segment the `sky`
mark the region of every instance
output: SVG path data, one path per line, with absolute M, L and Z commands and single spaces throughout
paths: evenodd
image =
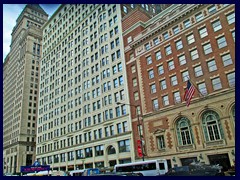
M 26 4 L 3 4 L 3 63 L 6 56 L 10 51 L 11 38 L 11 34 L 14 26 L 16 25 L 16 21 L 18 17 L 24 8 Z M 59 4 L 40 4 L 40 5 L 45 11 L 49 16 L 49 18 L 50 18 L 52 14 L 56 11 L 59 6 Z

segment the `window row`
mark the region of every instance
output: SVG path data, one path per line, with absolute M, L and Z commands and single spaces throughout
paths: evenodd
M 79 149 L 74 151 L 70 151 L 65 153 L 57 154 L 52 156 L 44 157 L 42 159 L 42 164 L 49 164 L 61 162 L 71 161 L 79 159 L 89 158 L 92 157 L 103 156 L 106 154 L 110 155 L 112 154 L 121 153 L 130 152 L 130 142 L 127 138 L 127 140 L 118 141 L 117 144 L 117 150 L 112 146 L 110 146 L 106 148 L 106 153 L 104 150 L 104 145 L 100 145 L 92 147 L 85 148 L 83 149 Z M 37 148 L 38 153 L 42 152 L 41 151 L 41 150 L 46 151 L 50 148 L 45 146 L 44 146 Z
M 216 77 L 216 78 L 211 79 L 211 83 L 213 90 L 214 91 L 222 89 L 222 83 L 220 77 Z M 208 92 L 205 81 L 200 83 L 198 83 L 196 88 L 198 89 L 199 93 L 203 96 L 207 95 L 208 93 Z M 235 87 L 235 72 L 231 72 L 231 73 L 226 74 L 229 86 L 230 87 Z M 172 95 L 174 104 L 177 104 L 182 102 L 183 96 L 182 98 L 179 91 L 175 91 Z M 170 103 L 169 96 L 168 94 L 161 97 L 163 107 L 164 106 L 170 105 Z M 152 103 L 153 110 L 157 110 L 160 108 L 159 99 L 154 99 L 153 98 Z M 161 90 L 167 89 L 167 84 L 165 79 L 163 80 L 161 80 L 159 84 Z M 155 83 L 150 85 L 150 91 L 153 95 L 153 93 L 157 93 L 156 85 Z M 134 95 L 134 99 L 136 102 L 139 98 L 138 96 L 138 92 L 135 92 Z M 172 84 L 176 83 L 176 76 L 172 76 L 174 77 L 170 79 Z
M 163 64 L 158 66 L 157 69 L 157 74 L 160 75 L 164 74 L 165 71 L 169 71 L 175 69 L 176 65 L 175 66 L 174 60 L 169 60 L 167 63 L 167 69 L 166 67 L 165 69 Z M 223 66 L 225 67 L 229 65 L 233 64 L 233 61 L 230 54 L 228 53 L 221 56 Z M 211 59 L 206 62 L 207 63 L 208 71 L 211 72 L 216 71 L 218 68 L 215 59 Z M 193 67 L 195 75 L 195 77 L 199 77 L 199 76 L 203 75 L 202 65 L 198 65 L 194 67 Z M 187 63 L 186 57 L 183 53 L 183 55 L 179 56 L 178 57 L 179 64 L 182 65 Z M 149 79 L 153 79 L 155 76 L 154 69 L 150 69 L 149 71 L 148 69 L 148 77 Z M 185 70 L 182 74 L 183 79 L 183 83 L 185 80 L 184 76 L 188 76 L 188 73 L 185 73 Z
M 204 141 L 207 145 L 210 141 L 211 142 L 217 141 L 222 143 L 220 144 L 224 144 L 224 142 L 220 140 L 224 140 L 225 136 L 224 134 L 223 125 L 221 124 L 219 115 L 214 111 L 210 110 L 209 110 L 205 112 L 204 112 L 201 118 L 201 129 L 204 136 Z M 193 128 L 189 119 L 185 117 L 181 117 L 176 121 L 175 128 L 175 133 L 177 140 L 177 145 L 180 149 L 183 146 L 187 146 L 192 147 L 188 145 L 192 145 L 195 144 L 196 139 L 195 138 L 197 137 L 194 137 Z M 155 133 L 157 146 L 159 150 L 165 150 L 167 146 L 166 144 L 166 140 L 163 132 L 160 134 L 156 134 Z M 231 120 L 235 120 L 234 117 L 233 110 L 230 115 Z M 234 105 L 232 109 L 236 109 Z
M 209 42 L 202 44 L 202 48 L 205 56 L 213 52 L 212 44 Z M 217 38 L 216 41 L 219 49 L 226 47 L 228 46 L 226 39 L 224 35 L 221 35 L 223 36 Z M 191 59 L 194 60 L 198 59 L 199 57 L 199 53 L 197 48 L 194 48 L 189 51 Z M 183 48 L 183 44 L 182 40 L 175 41 L 176 49 L 179 50 Z M 159 50 L 155 52 L 155 59 L 158 60 L 162 59 L 162 52 L 163 51 Z M 165 47 L 165 51 L 166 55 L 168 55 L 172 54 L 172 49 L 171 45 L 169 45 Z M 180 65 L 182 65 L 186 64 L 186 60 L 185 56 L 181 56 L 178 56 L 179 62 L 180 60 Z M 153 60 L 151 55 L 146 57 L 146 64 L 149 65 L 153 63 Z M 235 31 L 232 31 L 232 37 L 235 42 Z M 193 35 L 194 34 L 190 35 L 192 39 L 191 38 L 191 42 L 195 42 L 195 40 Z
M 158 38 L 153 39 L 153 43 L 154 45 L 158 45 L 160 43 L 161 39 L 166 40 L 170 38 L 170 32 L 168 31 L 166 32 L 165 32 Z M 215 21 L 211 23 L 212 27 L 214 32 L 218 31 L 222 29 L 221 20 L 215 20 Z M 226 18 L 229 26 L 230 25 L 234 23 L 235 23 L 235 12 L 232 12 L 228 14 L 227 13 Z M 208 35 L 206 28 L 203 28 L 199 30 L 200 37 L 203 38 Z M 191 19 L 188 19 L 184 21 L 183 24 L 184 29 L 185 29 L 189 28 L 192 24 L 193 23 L 189 20 Z M 204 19 L 203 14 L 204 13 L 200 12 L 195 16 L 196 22 L 198 22 Z M 196 41 L 195 40 L 192 33 L 191 35 L 187 35 L 187 40 L 188 44 L 191 44 Z M 172 33 L 171 34 L 175 35 L 179 33 L 180 31 L 179 25 L 176 26 L 171 29 Z M 148 43 L 144 45 L 144 46 L 147 51 L 151 49 L 150 43 Z M 176 49 L 181 48 L 181 45 L 176 45 Z M 166 56 L 167 55 L 171 52 L 166 52 Z M 211 6 L 214 7 L 216 10 L 216 6 L 215 5 Z

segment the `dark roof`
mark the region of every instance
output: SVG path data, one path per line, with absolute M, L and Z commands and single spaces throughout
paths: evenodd
M 47 14 L 39 4 L 28 4 L 25 6 L 35 10 L 39 12 L 47 15 Z

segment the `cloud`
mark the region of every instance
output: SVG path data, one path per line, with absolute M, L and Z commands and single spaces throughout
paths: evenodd
M 16 21 L 19 16 L 26 5 L 27 4 L 3 4 L 3 61 L 8 53 L 10 52 L 11 36 L 12 31 L 15 25 L 16 25 Z M 40 4 L 40 6 L 44 9 L 47 14 L 49 14 L 49 17 L 56 11 L 60 4 Z
M 3 61 L 8 53 L 9 53 L 10 49 L 11 39 L 11 35 L 13 28 L 16 24 L 17 17 L 18 17 L 25 6 L 25 4 L 3 4 Z

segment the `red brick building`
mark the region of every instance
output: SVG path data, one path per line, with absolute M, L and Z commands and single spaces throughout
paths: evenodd
M 123 18 L 123 31 L 130 103 L 138 108 L 131 107 L 133 128 L 135 140 L 135 153 L 137 156 L 137 140 L 139 139 L 138 124 L 138 120 L 135 109 L 140 110 L 140 123 L 144 141 L 144 155 L 145 159 L 149 159 L 164 158 L 168 160 L 169 166 L 178 165 L 185 165 L 195 160 L 199 160 L 206 163 L 222 165 L 224 170 L 227 170 L 233 163 L 235 159 L 235 5 L 223 4 L 210 4 L 206 5 L 190 4 L 176 4 L 169 7 L 152 18 L 139 9 L 134 10 Z M 188 78 L 196 89 L 193 97 L 188 108 L 183 98 Z

